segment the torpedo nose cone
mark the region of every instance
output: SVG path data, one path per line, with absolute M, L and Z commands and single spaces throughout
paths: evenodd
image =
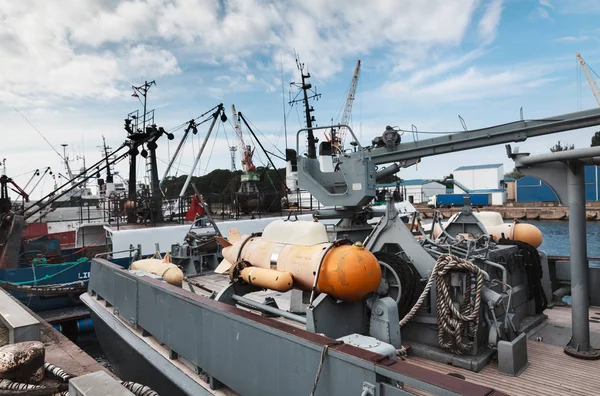
M 513 238 L 515 240 L 525 242 L 537 248 L 542 244 L 543 238 L 542 233 L 535 225 L 530 224 L 519 223 L 514 225 Z
M 361 244 L 339 246 L 333 249 L 328 253 L 324 260 L 318 282 L 318 291 L 326 293 L 334 298 L 349 302 L 359 301 L 369 294 L 377 290 L 381 281 L 381 268 L 377 259 L 371 252 L 363 248 Z

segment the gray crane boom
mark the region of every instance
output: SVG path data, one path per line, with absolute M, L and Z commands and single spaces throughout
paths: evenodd
M 565 131 L 600 125 L 600 108 L 571 113 L 559 116 L 535 120 L 524 120 L 470 131 L 455 133 L 434 138 L 400 144 L 392 150 L 385 148 L 372 149 L 369 155 L 376 164 L 382 164 L 466 150 L 513 142 L 520 142 L 532 137 L 542 136 Z
M 355 207 L 367 205 L 374 196 L 377 179 L 377 165 L 396 163 L 390 166 L 397 170 L 401 167 L 411 166 L 424 157 L 514 142 L 524 141 L 528 138 L 600 125 L 600 108 L 529 121 L 523 120 L 465 132 L 461 132 L 413 142 L 401 143 L 399 133 L 391 128 L 387 129 L 374 147 L 362 147 L 350 127 L 346 126 L 357 145 L 357 151 L 350 153 L 346 153 L 340 158 L 337 172 L 322 172 L 317 160 L 298 155 L 298 178 L 300 188 L 307 189 L 321 204 L 335 206 Z M 297 149 L 299 149 L 299 135 L 307 129 L 298 131 L 297 140 Z M 311 129 L 326 129 L 331 127 L 325 126 Z

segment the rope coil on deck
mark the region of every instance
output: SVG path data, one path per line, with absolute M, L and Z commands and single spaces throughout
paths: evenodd
M 480 304 L 483 285 L 483 274 L 480 269 L 470 261 L 448 254 L 444 254 L 439 257 L 428 281 L 422 293 L 416 303 L 410 311 L 399 323 L 402 328 L 416 313 L 423 303 L 429 292 L 434 281 L 436 281 L 436 304 L 438 331 L 438 342 L 441 347 L 457 354 L 462 354 L 471 349 L 476 334 L 480 313 Z M 452 289 L 450 276 L 452 271 L 458 271 L 470 273 L 463 301 L 459 310 L 457 310 L 452 299 L 451 290 Z M 467 336 L 470 340 L 463 343 L 463 333 L 467 325 Z
M 64 382 L 68 382 L 70 379 L 74 378 L 74 376 L 68 373 L 59 367 L 50 363 L 45 362 L 47 363 L 44 363 L 44 370 L 45 370 L 47 374 Z
M 129 390 L 137 396 L 159 396 L 159 394 L 150 388 L 141 384 L 129 381 L 122 381 L 121 384 L 123 386 Z

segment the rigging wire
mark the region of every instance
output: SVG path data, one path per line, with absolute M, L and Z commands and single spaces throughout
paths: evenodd
M 575 61 L 576 73 L 576 92 L 577 110 L 581 110 L 582 104 L 582 90 L 581 71 L 580 64 L 578 59 L 576 57 Z
M 32 127 L 46 142 L 59 157 L 64 160 L 63 156 L 62 156 L 50 142 L 38 129 L 27 117 L 19 111 L 16 107 L 12 106 L 13 109 L 28 123 L 32 126 Z
M 279 142 L 282 136 L 285 136 L 285 145 L 286 149 L 288 148 L 287 139 L 287 118 L 288 120 L 293 107 L 290 107 L 286 115 L 284 111 L 284 118 L 286 121 L 284 127 L 282 127 L 279 131 L 279 133 L 275 142 L 275 144 L 279 144 Z
M 12 176 L 13 179 L 33 173 L 39 171 L 39 169 L 35 169 L 35 170 L 30 171 L 14 176 Z
M 261 134 L 272 146 L 284 156 L 286 155 L 274 144 L 268 139 L 266 135 L 261 132 L 251 121 L 246 118 L 246 119 L 250 125 L 254 128 L 254 130 Z
M 586 62 L 587 67 L 594 73 L 594 76 L 595 74 L 597 78 L 600 79 L 600 75 L 597 74 L 599 73 L 596 73 L 592 67 Z
M 179 165 L 180 166 L 186 167 L 191 169 L 191 165 L 183 164 L 178 164 L 178 166 L 177 167 L 173 165 L 172 164 L 172 168 L 173 168 L 179 171 L 184 172 L 184 170 L 179 169 Z M 167 165 L 169 164 L 169 162 L 161 158 L 157 157 L 158 160 Z M 189 172 L 188 170 L 187 172 Z
M 283 80 L 284 76 L 283 69 L 283 57 L 280 53 L 280 59 L 281 81 L 282 104 L 283 116 L 284 114 L 283 121 L 284 121 L 283 130 L 285 138 L 285 146 L 286 150 L 288 149 L 287 138 L 287 120 L 285 104 L 285 96 Z M 279 139 L 281 136 L 281 131 L 276 142 L 279 143 Z M 289 116 L 289 111 L 288 114 Z
M 42 181 L 42 185 L 40 189 L 41 195 L 42 198 L 43 196 L 44 188 L 46 181 L 47 178 L 45 176 Z
M 217 129 L 211 149 L 206 165 L 204 170 L 203 175 L 206 175 L 207 170 L 210 163 L 211 158 L 214 150 L 215 145 L 218 139 L 219 132 L 221 128 L 221 124 L 223 123 L 219 123 L 217 127 Z

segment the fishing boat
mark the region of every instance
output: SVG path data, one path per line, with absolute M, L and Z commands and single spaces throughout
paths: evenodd
M 527 242 L 493 237 L 468 204 L 434 236 L 420 227 L 417 216 L 402 216 L 388 194 L 383 214 L 367 206 L 375 196 L 376 182 L 429 156 L 516 141 L 600 124 L 600 110 L 596 109 L 530 121 L 525 120 L 416 142 L 402 143 L 402 131 L 389 127 L 368 146 L 362 147 L 348 126 L 356 148 L 339 156 L 336 170 L 323 171 L 316 156 L 314 132 L 333 127 L 310 127 L 297 133 L 296 158 L 299 185 L 330 208 L 316 212 L 313 221 L 276 220 L 249 234 L 231 228 L 226 234 L 213 233 L 221 248 L 214 251 L 198 250 L 198 238 L 192 236 L 165 255 L 158 253 L 152 258 L 137 257 L 129 268 L 118 260 L 93 259 L 88 291 L 81 297 L 92 313 L 97 335 L 109 361 L 122 378 L 147 384 L 162 394 L 271 395 L 349 395 L 452 394 L 461 395 L 596 394 L 600 380 L 588 374 L 598 369 L 599 352 L 591 344 L 598 341 L 600 327 L 588 318 L 598 315 L 598 294 L 586 284 L 599 275 L 585 260 L 585 212 L 578 211 L 584 187 L 579 168 L 600 155 L 598 148 L 569 151 L 542 158 L 508 152 L 520 172 L 535 172 L 561 176 L 563 181 L 549 182 L 558 191 L 566 191 L 568 177 L 571 232 L 571 258 L 551 258 Z M 552 301 L 567 289 L 573 300 L 572 307 L 555 307 Z M 309 155 L 301 155 L 300 135 L 307 135 Z

